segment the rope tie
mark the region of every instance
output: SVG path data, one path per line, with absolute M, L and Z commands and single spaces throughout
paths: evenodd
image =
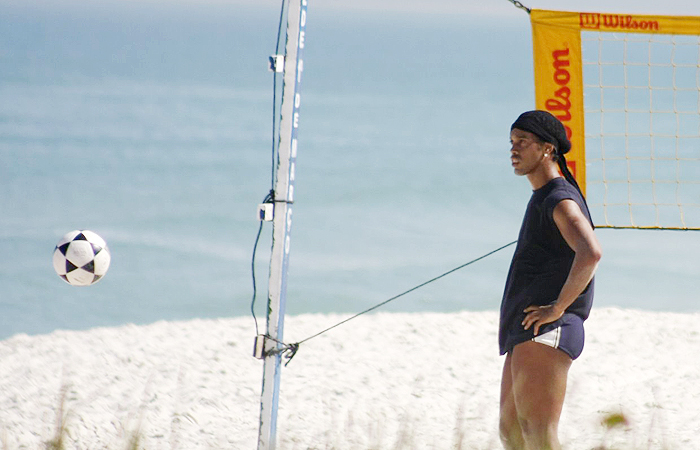
M 268 351 L 264 353 L 264 356 L 271 355 L 281 354 L 283 358 L 287 360 L 284 366 L 287 366 L 291 360 L 296 354 L 299 348 L 299 343 L 286 344 L 266 334 L 263 337 L 272 341 L 273 341 L 282 347 L 274 349 Z
M 520 1 L 514 0 L 507 0 L 509 1 L 515 6 L 518 8 L 523 10 L 530 14 L 531 10 L 531 9 L 523 5 Z

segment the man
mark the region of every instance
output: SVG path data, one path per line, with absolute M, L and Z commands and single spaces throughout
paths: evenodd
M 500 314 L 499 343 L 501 354 L 507 354 L 502 374 L 500 412 L 500 435 L 504 447 L 509 450 L 557 450 L 561 448 L 558 439 L 558 424 L 564 400 L 569 366 L 582 352 L 584 336 L 583 322 L 588 316 L 593 298 L 593 276 L 601 256 L 601 249 L 594 232 L 586 202 L 575 180 L 567 168 L 564 156 L 571 146 L 562 123 L 547 111 L 529 111 L 521 115 L 511 127 L 511 163 L 516 175 L 526 176 L 532 187 L 533 193 L 526 211 L 506 283 Z

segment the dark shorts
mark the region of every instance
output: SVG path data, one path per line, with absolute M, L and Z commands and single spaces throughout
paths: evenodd
M 567 314 L 556 328 L 552 329 L 540 334 L 531 340 L 563 351 L 573 359 L 577 358 L 581 355 L 584 345 L 585 336 L 583 322 L 581 318 L 572 314 Z

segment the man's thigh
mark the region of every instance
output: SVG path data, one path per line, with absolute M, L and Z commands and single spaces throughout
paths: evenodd
M 514 346 L 510 363 L 513 395 L 519 418 L 535 425 L 558 423 L 565 396 L 568 372 L 572 361 L 570 357 L 562 351 L 543 344 L 532 341 L 528 341 Z

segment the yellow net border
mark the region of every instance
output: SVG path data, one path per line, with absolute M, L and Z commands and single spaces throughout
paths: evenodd
M 659 16 L 551 11 L 532 9 L 530 13 L 533 39 L 536 108 L 550 111 L 563 122 L 573 146 L 566 161 L 588 199 L 597 226 L 615 228 L 700 230 L 700 36 L 700 17 Z M 680 49 L 695 52 L 695 58 L 679 61 Z M 597 149 L 587 155 L 586 143 Z

